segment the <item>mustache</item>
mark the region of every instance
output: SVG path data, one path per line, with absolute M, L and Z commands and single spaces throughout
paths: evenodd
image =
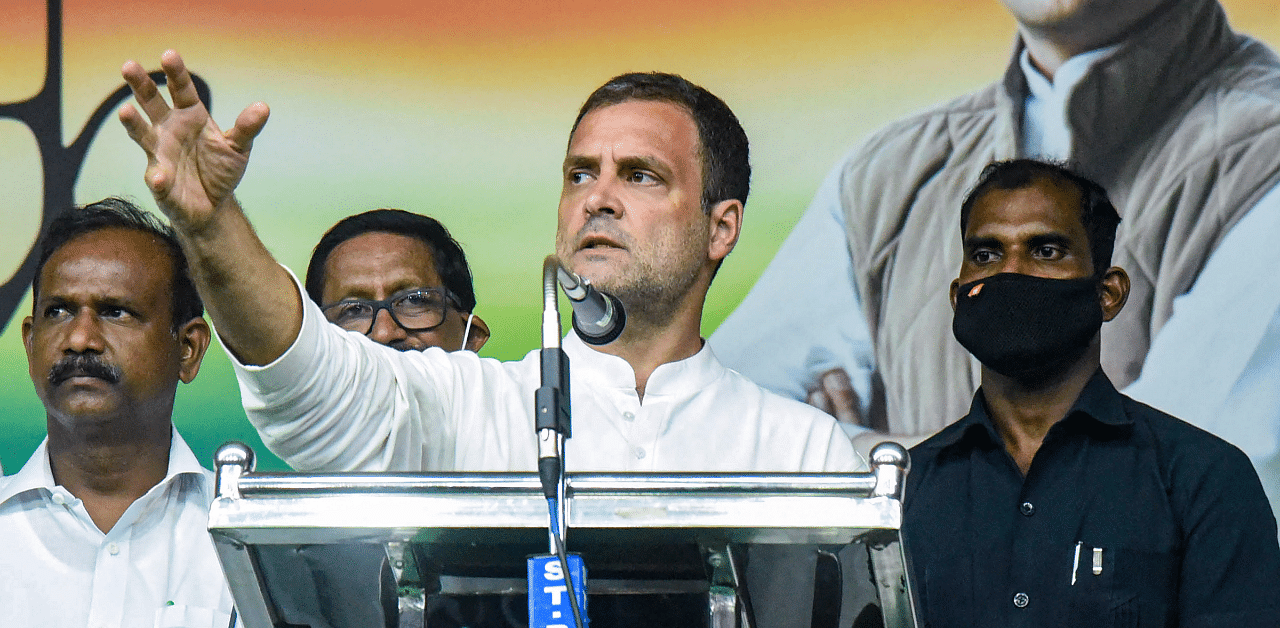
M 630 235 L 617 228 L 615 219 L 601 215 L 591 217 L 575 234 L 574 241 L 576 246 L 580 246 L 584 239 L 590 236 L 604 237 L 614 241 L 626 248 L 630 248 L 633 243 Z
M 97 378 L 112 384 L 119 383 L 122 376 L 121 370 L 118 366 L 108 363 L 95 354 L 78 353 L 66 356 L 61 359 L 51 367 L 48 379 L 51 385 L 58 385 L 73 377 L 79 377 L 84 376 Z

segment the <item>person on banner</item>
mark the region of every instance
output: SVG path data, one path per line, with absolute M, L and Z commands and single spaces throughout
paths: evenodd
M 959 276 L 950 283 L 954 338 L 981 363 L 981 383 L 967 415 L 911 450 L 912 469 L 907 479 L 903 535 L 912 552 L 915 588 L 925 623 L 933 628 L 985 626 L 1195 626 L 1272 627 L 1280 624 L 1280 554 L 1276 524 L 1255 471 L 1243 452 L 1217 437 L 1118 392 L 1101 368 L 1103 322 L 1117 320 L 1130 295 L 1130 275 L 1110 262 L 1120 217 L 1101 186 L 1063 167 L 1031 160 L 1014 160 L 988 165 L 960 209 L 963 254 Z
M 1124 219 L 1117 236 L 1116 261 L 1133 272 L 1131 301 L 1118 320 L 1105 328 L 1102 362 L 1109 377 L 1128 394 L 1215 433 L 1247 451 L 1260 472 L 1273 503 L 1280 509 L 1280 398 L 1273 393 L 1280 376 L 1280 274 L 1255 271 L 1280 266 L 1280 250 L 1268 241 L 1280 226 L 1280 60 L 1266 45 L 1232 30 L 1217 0 L 1138 0 L 1127 2 L 1002 0 L 1019 26 L 1014 53 L 1001 81 L 884 127 L 837 164 L 759 282 L 709 341 L 726 364 L 773 391 L 795 399 L 809 398 L 849 422 L 920 440 L 962 415 L 980 378 L 980 366 L 949 336 L 950 308 L 940 289 L 951 279 L 948 261 L 961 246 L 952 234 L 955 206 L 987 162 L 1024 156 L 1069 160 L 1108 189 Z
M 472 276 L 464 251 L 440 222 L 427 216 L 396 209 L 377 209 L 345 217 L 328 230 L 316 246 L 308 264 L 305 280 L 306 295 L 319 306 L 328 320 L 345 329 L 366 335 L 375 342 L 404 351 L 439 347 L 447 351 L 468 350 L 477 352 L 491 336 L 487 324 L 472 312 L 476 305 Z
M 203 468 L 171 423 L 177 385 L 195 379 L 211 338 L 199 296 L 188 275 L 187 262 L 172 230 L 153 216 L 118 198 L 109 198 L 57 216 L 38 244 L 39 256 L 33 284 L 33 311 L 21 326 L 32 382 L 47 412 L 48 435 L 20 471 L 0 480 L 0 580 L 0 602 L 6 626 L 175 626 L 225 628 L 236 625 L 232 598 L 207 529 L 209 506 L 214 496 L 213 473 Z

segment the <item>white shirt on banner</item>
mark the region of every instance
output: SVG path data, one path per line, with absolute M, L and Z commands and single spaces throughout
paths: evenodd
M 213 497 L 213 474 L 199 465 L 191 451 L 175 430 L 173 434 L 167 476 L 131 505 L 109 532 L 103 533 L 92 520 L 82 502 L 54 481 L 45 440 L 19 472 L 0 481 L 0 625 L 10 628 L 84 627 L 91 628 L 226 628 L 232 625 L 233 602 L 207 528 L 210 503 Z

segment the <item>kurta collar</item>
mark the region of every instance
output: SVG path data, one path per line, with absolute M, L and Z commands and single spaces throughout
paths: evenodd
M 6 478 L 7 483 L 0 487 L 0 504 L 4 503 L 15 496 L 34 489 L 44 489 L 52 492 L 56 485 L 53 477 L 47 449 L 47 435 L 25 465 L 15 474 Z M 206 472 L 188 446 L 175 429 L 171 428 L 171 446 L 169 454 L 169 465 L 165 478 L 156 486 L 163 486 L 184 475 L 203 476 Z M 195 486 L 203 486 L 202 482 L 194 482 Z M 154 492 L 157 488 L 153 487 L 148 493 Z
M 1206 72 L 1215 67 L 1236 48 L 1239 36 L 1231 30 L 1224 12 L 1216 0 L 1186 0 L 1175 2 L 1119 45 L 1114 54 L 1094 64 L 1080 80 L 1069 98 L 1067 108 L 1068 123 L 1073 139 L 1072 161 L 1077 163 L 1086 175 L 1106 179 L 1104 164 L 1110 163 L 1113 155 L 1148 135 L 1160 120 L 1149 112 L 1171 110 L 1177 101 L 1192 93 Z M 1027 80 L 1018 61 L 1025 47 L 1020 37 L 1015 44 L 1014 54 L 1004 76 L 998 104 L 998 112 L 1014 130 L 1014 138 L 1022 137 L 1023 107 L 1028 91 Z
M 696 354 L 685 359 L 660 365 L 652 373 L 646 385 L 645 400 L 656 399 L 669 395 L 678 396 L 688 396 L 706 387 L 724 374 L 725 369 L 715 356 L 706 341 Z M 634 395 L 636 384 L 634 371 L 629 363 L 619 357 L 596 350 L 582 342 L 574 332 L 564 336 L 562 347 L 569 358 L 571 366 L 571 386 L 578 382 L 590 382 L 591 386 L 629 391 Z

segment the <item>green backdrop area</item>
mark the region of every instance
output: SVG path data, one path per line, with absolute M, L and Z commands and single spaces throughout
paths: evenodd
M 893 119 L 979 87 L 1002 74 L 1016 26 L 998 0 L 701 0 L 653 0 L 642 6 L 566 0 L 478 0 L 462 3 L 433 0 L 207 0 L 180 4 L 158 0 L 64 0 L 62 144 L 70 143 L 108 94 L 121 87 L 120 64 L 133 57 L 154 70 L 161 51 L 174 46 L 213 90 L 213 117 L 226 126 L 246 104 L 262 99 L 273 107 L 271 119 L 257 143 L 238 195 L 264 242 L 284 265 L 301 272 L 319 235 L 344 215 L 379 207 L 396 207 L 433 215 L 447 225 L 468 253 L 477 283 L 478 309 L 494 333 L 481 355 L 517 360 L 539 342 L 540 260 L 552 250 L 565 142 L 578 107 L 592 90 L 618 72 L 660 70 L 680 73 L 725 99 L 751 137 L 753 183 L 741 240 L 712 285 L 702 331 L 708 336 L 745 295 L 802 213 L 829 167 L 869 133 Z M 180 388 L 174 423 L 206 464 L 219 444 L 234 438 L 258 449 L 261 469 L 285 468 L 266 452 L 245 418 L 227 357 L 215 343 L 196 382 Z M 10 276 L 24 258 L 39 228 L 43 182 L 38 146 L 26 125 L 0 118 L 0 279 Z M 29 302 L 0 334 L 1 463 L 9 474 L 19 469 L 46 433 L 44 412 L 33 392 L 19 332 Z M 0 29 L 0 103 L 18 103 L 39 91 L 45 75 L 46 9 L 52 0 L 5 0 Z M 73 194 L 80 204 L 119 194 L 154 207 L 141 178 L 145 159 L 112 118 L 93 140 Z M 1280 16 L 1275 0 L 1223 0 L 1234 26 L 1274 45 L 1280 43 Z
M 173 423 L 201 461 L 212 467 L 213 452 L 229 439 L 249 443 L 259 454 L 259 470 L 288 470 L 286 465 L 266 449 L 244 415 L 228 356 L 215 339 L 207 354 L 196 381 L 179 387 Z M 498 287 L 487 281 L 482 269 L 477 267 L 478 311 L 490 324 L 494 335 L 480 355 L 506 360 L 518 359 L 539 345 L 541 292 L 538 275 L 540 260 L 550 249 L 553 218 L 545 212 L 516 215 L 502 229 L 511 233 L 540 233 L 540 240 L 528 243 L 528 250 L 517 263 L 532 269 L 518 284 L 508 283 Z M 0 406 L 5 408 L 4 434 L 0 434 L 0 461 L 8 474 L 17 471 L 45 436 L 45 417 L 29 376 L 20 333 L 21 317 L 31 314 L 29 295 L 12 323 L 0 336 Z M 751 237 L 744 237 L 716 278 L 704 317 L 703 334 L 708 336 L 741 300 L 798 217 L 799 212 L 759 212 L 750 219 Z M 501 259 L 510 239 L 461 238 L 467 253 L 477 259 Z M 812 191 L 805 189 L 786 195 L 769 192 L 751 200 L 753 206 L 804 208 Z M 307 252 L 300 242 L 300 253 L 285 263 L 300 274 L 304 270 Z M 319 226 L 307 229 L 316 232 L 301 240 L 314 243 L 323 231 Z M 504 293 L 499 305 L 489 306 L 487 296 Z M 561 306 L 567 332 L 568 307 L 562 298 Z M 135 199 L 145 206 L 153 206 L 149 198 Z

